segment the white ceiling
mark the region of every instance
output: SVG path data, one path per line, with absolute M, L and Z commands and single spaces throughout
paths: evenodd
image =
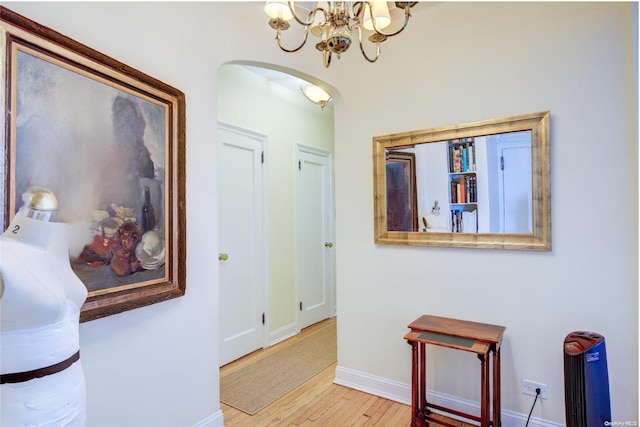
M 289 74 L 275 70 L 259 67 L 247 65 L 243 65 L 243 67 L 250 71 L 255 73 L 269 81 L 285 88 L 304 98 L 304 95 L 302 94 L 301 87 L 312 85 L 312 83 Z M 325 108 L 332 109 L 332 102 L 329 102 Z
M 255 66 L 243 65 L 246 69 L 255 73 L 271 82 L 279 85 L 300 94 L 300 87 L 310 85 L 309 82 L 291 75 L 275 70 Z

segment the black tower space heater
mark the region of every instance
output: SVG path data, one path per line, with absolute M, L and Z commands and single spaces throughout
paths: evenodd
M 605 343 L 604 337 L 596 333 L 583 331 L 578 331 L 568 334 L 564 341 L 564 371 L 566 427 L 601 427 L 607 425 L 611 420 L 610 396 Z

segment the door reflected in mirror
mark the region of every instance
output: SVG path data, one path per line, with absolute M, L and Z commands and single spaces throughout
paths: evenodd
M 507 249 L 551 250 L 549 153 L 549 112 L 531 114 L 438 128 L 374 137 L 375 243 L 414 245 L 494 248 Z

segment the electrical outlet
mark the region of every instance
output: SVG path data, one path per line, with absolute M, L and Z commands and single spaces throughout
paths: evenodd
M 522 393 L 525 394 L 535 396 L 536 394 L 536 389 L 538 388 L 540 389 L 540 393 L 539 397 L 543 399 L 548 399 L 548 385 L 539 383 L 532 381 L 523 379 L 522 384 Z

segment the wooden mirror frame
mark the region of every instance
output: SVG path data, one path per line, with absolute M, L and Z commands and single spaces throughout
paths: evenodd
M 551 197 L 550 174 L 550 111 L 536 113 L 435 128 L 378 136 L 373 138 L 374 219 L 374 239 L 377 244 L 498 249 L 551 251 Z M 410 145 L 439 142 L 456 139 L 484 136 L 531 130 L 532 166 L 532 233 L 528 234 L 424 232 L 387 231 L 386 179 L 385 155 L 387 150 Z

